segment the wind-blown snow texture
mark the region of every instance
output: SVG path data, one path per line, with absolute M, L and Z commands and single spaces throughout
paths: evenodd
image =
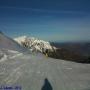
M 66 61 L 53 59 L 43 56 L 40 54 L 36 55 L 28 54 L 23 54 L 24 51 L 21 53 L 22 47 L 18 46 L 18 44 L 12 40 L 8 38 L 5 36 L 1 35 L 0 37 L 0 41 L 1 39 L 0 45 L 1 48 L 5 48 L 0 50 L 0 85 L 15 86 L 21 86 L 22 88 L 22 90 L 42 90 L 41 87 L 42 89 L 45 79 L 47 78 L 48 81 L 52 88 L 52 90 L 90 90 L 90 64 L 83 64 Z M 8 40 L 9 42 L 14 44 L 9 45 Z M 5 38 L 3 39 L 2 40 L 1 38 Z M 47 87 L 47 85 L 44 86 Z M 7 42 L 8 44 L 6 44 Z M 19 49 L 20 47 L 21 49 Z M 6 45 L 3 45 L 4 44 Z

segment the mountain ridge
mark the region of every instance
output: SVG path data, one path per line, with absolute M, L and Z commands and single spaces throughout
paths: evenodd
M 16 41 L 21 45 L 25 47 L 30 49 L 33 53 L 34 52 L 40 51 L 38 52 L 42 53 L 47 56 L 53 58 L 57 59 L 61 59 L 70 61 L 86 63 L 90 62 L 90 59 L 89 61 L 88 57 L 82 55 L 82 54 L 72 51 L 69 49 L 63 47 L 59 47 L 59 48 L 53 45 L 52 43 L 41 40 L 38 39 L 33 37 L 22 36 L 14 39 Z
M 10 50 L 17 51 L 23 53 L 28 52 L 33 54 L 34 53 L 38 54 L 41 53 L 39 54 L 43 54 L 49 57 L 57 59 L 61 59 L 70 61 L 79 62 L 87 63 L 90 62 L 90 55 L 89 57 L 85 56 L 82 55 L 76 52 L 71 51 L 68 49 L 62 47 L 58 48 L 53 45 L 51 45 L 51 43 L 41 40 L 37 39 L 38 38 L 24 36 L 13 39 L 12 39 L 1 33 L 0 34 L 0 50 L 5 51 L 3 52 L 9 53 L 4 50 L 7 49 L 5 50 Z M 36 52 L 40 52 L 38 53 Z M 1 56 L 2 58 L 2 55 Z
M 42 53 L 45 53 L 47 49 L 51 51 L 52 51 L 57 48 L 53 47 L 55 46 L 50 45 L 50 43 L 43 40 L 38 39 L 33 37 L 23 36 L 21 36 L 13 39 L 16 41 L 21 45 L 28 48 L 32 51 L 38 51 Z

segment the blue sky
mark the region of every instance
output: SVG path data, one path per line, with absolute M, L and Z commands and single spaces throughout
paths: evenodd
M 90 0 L 0 0 L 0 30 L 6 34 L 7 35 L 11 37 L 15 37 L 23 35 L 25 35 L 37 37 L 44 40 L 51 41 L 63 42 L 68 41 L 90 41 Z

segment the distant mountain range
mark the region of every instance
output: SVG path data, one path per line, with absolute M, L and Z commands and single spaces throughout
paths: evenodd
M 90 43 L 63 43 L 47 42 L 42 40 L 36 39 L 38 38 L 23 36 L 12 39 L 8 37 L 2 33 L 0 33 L 0 50 L 3 51 L 3 50 L 5 51 L 4 49 L 17 51 L 19 52 L 23 52 L 38 53 L 38 52 L 43 54 L 49 57 L 53 58 L 66 60 L 78 62 L 86 63 L 90 62 Z
M 89 56 L 90 54 L 90 42 L 81 42 L 67 43 L 59 43 L 51 42 L 51 46 L 52 45 L 58 48 L 63 48 L 69 50 L 78 54 L 80 54 L 84 56 Z
M 61 58 L 66 59 L 73 61 L 73 60 L 77 62 L 86 62 L 84 61 L 90 62 L 90 42 L 85 42 L 81 43 L 83 42 L 75 43 L 77 42 L 71 43 L 59 43 L 51 42 L 51 45 L 56 46 L 54 47 L 58 48 L 56 52 L 57 53 L 55 57 L 59 58 L 63 57 Z
M 41 40 L 38 39 L 33 37 L 22 36 L 14 39 L 16 41 L 21 45 L 27 48 L 33 52 L 40 52 L 44 54 L 49 57 L 58 59 L 62 59 L 67 60 L 79 62 L 89 62 L 89 58 L 88 60 L 90 53 L 90 43 L 62 43 L 48 42 Z

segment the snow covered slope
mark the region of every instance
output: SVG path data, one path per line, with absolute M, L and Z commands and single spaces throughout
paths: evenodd
M 0 33 L 0 62 L 2 62 L 8 59 L 10 59 L 18 56 L 24 54 L 28 54 L 26 53 L 30 54 L 30 51 L 22 46 L 12 39 L 8 37 L 1 32 Z
M 36 51 L 45 52 L 48 48 L 48 50 L 53 51 L 55 48 L 56 47 L 52 47 L 49 42 L 48 42 L 41 40 L 38 39 L 33 37 L 22 36 L 20 37 L 13 39 L 19 43 L 19 44 L 24 46 L 32 50 L 32 51 Z
M 20 46 L 17 42 L 3 34 L 4 33 L 0 33 L 0 49 L 3 49 L 16 51 L 23 52 L 27 51 L 24 47 Z
M 17 51 L 10 50 L 4 49 L 0 49 L 0 63 L 9 59 L 12 59 L 19 56 L 23 55 L 24 54 Z
M 1 62 L 0 63 L 0 85 L 3 85 L 3 87 L 5 86 L 15 88 L 17 86 L 17 87 L 21 87 L 23 89 L 17 89 L 19 90 L 90 90 L 90 64 L 83 64 L 66 61 L 53 59 L 52 59 L 45 57 L 41 55 L 37 56 L 33 55 L 29 54 L 31 55 L 20 55 L 16 57 L 10 59 L 10 58 Z

